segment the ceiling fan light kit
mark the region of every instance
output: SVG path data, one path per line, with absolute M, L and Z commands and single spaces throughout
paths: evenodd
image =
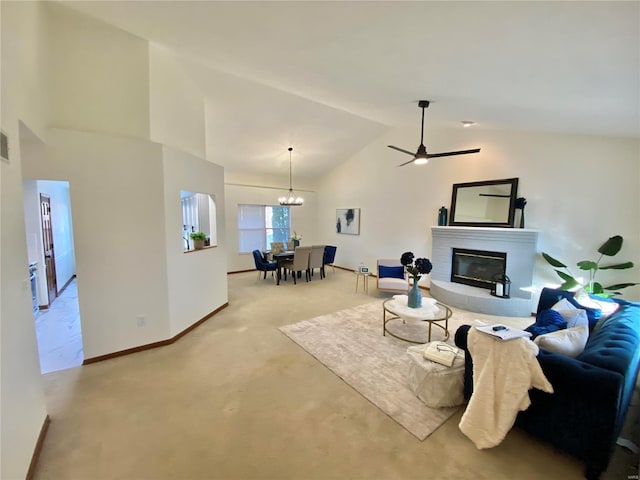
M 292 173 L 291 158 L 293 147 L 288 148 L 290 158 L 289 159 L 289 190 L 286 196 L 279 197 L 278 201 L 281 206 L 299 206 L 303 205 L 304 199 L 301 197 L 296 195 L 292 188 Z
M 430 102 L 426 100 L 419 100 L 418 105 L 422 110 L 422 121 L 420 145 L 415 153 L 389 144 L 388 147 L 414 157 L 413 159 L 397 166 L 403 166 L 412 163 L 419 165 L 427 164 L 430 158 L 476 153 L 480 152 L 480 148 L 466 150 L 446 152 L 431 154 L 428 153 L 424 144 L 424 116 L 425 108 L 429 107 Z M 462 122 L 464 126 L 470 126 L 476 122 Z

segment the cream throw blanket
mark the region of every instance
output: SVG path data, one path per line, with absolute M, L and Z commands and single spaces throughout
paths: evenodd
M 553 394 L 553 388 L 546 378 L 536 358 L 539 350 L 537 345 L 527 338 L 521 338 L 505 341 L 500 340 L 471 328 L 468 334 L 468 349 L 473 359 L 473 393 L 459 424 L 460 430 L 480 449 L 493 447 L 501 443 L 514 423 L 518 412 L 527 409 L 530 404 L 528 389 L 536 388 Z

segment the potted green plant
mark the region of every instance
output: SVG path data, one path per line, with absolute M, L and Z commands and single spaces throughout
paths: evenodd
M 206 239 L 206 234 L 201 231 L 197 231 L 199 232 L 194 232 L 190 233 L 190 237 L 193 241 L 194 247 L 195 250 L 204 248 L 205 243 Z
M 619 263 L 605 266 L 599 264 L 604 256 L 614 257 L 621 249 L 623 242 L 623 236 L 617 235 L 610 238 L 599 247 L 597 251 L 601 254 L 596 261 L 589 260 L 585 260 L 577 262 L 577 266 L 581 270 L 589 272 L 589 277 L 586 283 L 581 282 L 576 278 L 565 264 L 552 257 L 546 253 L 541 253 L 545 260 L 552 266 L 556 268 L 556 272 L 563 281 L 559 288 L 565 290 L 571 290 L 577 287 L 583 287 L 586 292 L 604 297 L 608 297 L 621 294 L 616 290 L 636 285 L 638 283 L 622 283 L 605 286 L 595 281 L 596 274 L 600 270 L 607 270 L 612 269 L 616 270 L 629 269 L 635 265 L 631 262 Z

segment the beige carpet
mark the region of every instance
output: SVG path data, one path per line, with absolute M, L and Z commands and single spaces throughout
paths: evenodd
M 419 439 L 424 440 L 461 407 L 432 409 L 423 404 L 408 387 L 406 378 L 410 362 L 405 350 L 412 344 L 382 334 L 382 301 L 377 301 L 352 308 L 317 317 L 279 328 L 280 330 L 375 405 Z M 402 325 L 400 321 L 389 323 L 389 328 L 399 330 L 410 338 L 426 338 L 426 323 Z M 453 335 L 463 320 L 456 321 L 455 314 L 449 322 L 450 338 L 448 343 L 453 343 Z M 442 340 L 444 331 L 434 327 L 432 331 L 432 340 Z

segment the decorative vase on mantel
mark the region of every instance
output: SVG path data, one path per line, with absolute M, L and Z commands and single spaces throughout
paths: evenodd
M 294 249 L 298 247 L 300 244 L 300 240 L 298 240 L 294 239 L 293 242 Z
M 422 294 L 420 290 L 418 285 L 418 281 L 414 279 L 412 287 L 408 290 L 408 298 L 407 303 L 408 307 L 413 308 L 422 308 Z

